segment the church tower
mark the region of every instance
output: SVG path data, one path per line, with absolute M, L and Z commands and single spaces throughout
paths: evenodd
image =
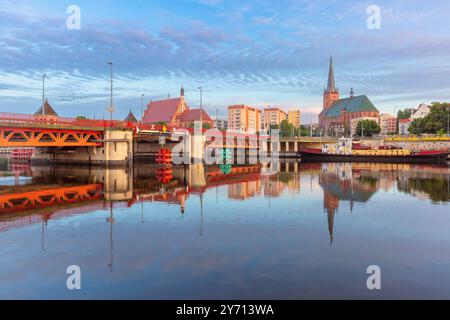
M 339 99 L 339 93 L 338 89 L 335 85 L 334 74 L 333 63 L 331 55 L 330 57 L 330 61 L 328 78 L 328 82 L 327 87 L 324 91 L 323 96 L 323 110 L 327 110 L 328 109 L 332 106 L 335 101 Z

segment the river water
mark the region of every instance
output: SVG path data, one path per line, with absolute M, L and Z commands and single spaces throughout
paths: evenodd
M 13 166 L 0 162 L 0 298 L 58 299 L 295 299 L 450 298 L 450 168 L 446 166 L 378 164 L 346 164 L 294 163 L 282 164 L 276 174 L 270 175 L 257 166 L 207 167 L 200 165 L 173 168 L 172 173 L 164 175 L 156 166 L 139 166 L 129 170 L 111 169 Z M 81 290 L 67 290 L 67 267 L 77 265 L 81 272 Z M 372 265 L 379 266 L 381 290 L 369 290 L 367 286 L 367 268 Z

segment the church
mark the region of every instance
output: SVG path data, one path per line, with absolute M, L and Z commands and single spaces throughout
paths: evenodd
M 182 128 L 192 128 L 195 121 L 201 121 L 204 128 L 213 128 L 214 122 L 204 109 L 190 109 L 185 100 L 185 91 L 183 86 L 180 91 L 180 97 L 170 99 L 169 97 L 166 99 L 157 101 L 153 101 L 148 104 L 143 116 L 143 122 L 153 124 L 164 124 L 170 126 Z
M 338 87 L 335 84 L 333 63 L 332 56 L 330 59 L 327 87 L 323 90 L 323 109 L 319 115 L 319 126 L 325 135 L 339 135 L 347 133 L 351 130 L 353 120 L 358 119 L 370 119 L 379 118 L 379 111 L 373 104 L 366 95 L 355 96 L 352 87 L 349 97 L 340 99 L 340 95 Z

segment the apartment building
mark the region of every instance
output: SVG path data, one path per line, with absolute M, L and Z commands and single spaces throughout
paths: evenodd
M 301 125 L 301 111 L 299 110 L 289 110 L 287 116 L 287 117 L 289 124 L 292 124 L 295 128 L 299 128 Z
M 230 130 L 247 132 L 252 133 L 258 132 L 261 128 L 261 110 L 249 106 L 243 105 L 234 105 L 228 107 L 228 129 Z
M 381 129 L 380 134 L 386 135 L 391 134 L 395 134 L 397 130 L 397 119 L 395 116 L 388 114 L 381 114 L 380 117 L 380 127 Z
M 270 107 L 264 109 L 263 120 L 263 126 L 264 130 L 269 130 L 270 126 L 273 125 L 277 125 L 279 126 L 282 121 L 287 119 L 287 114 L 282 110 L 278 108 Z

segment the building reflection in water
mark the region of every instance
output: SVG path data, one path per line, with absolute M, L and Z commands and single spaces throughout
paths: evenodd
M 157 166 L 137 166 L 132 169 L 111 169 L 52 167 L 30 167 L 10 168 L 11 176 L 19 176 L 26 179 L 18 179 L 12 184 L 0 185 L 0 232 L 37 223 L 42 223 L 42 250 L 45 250 L 45 235 L 49 220 L 102 210 L 107 212 L 106 221 L 109 226 L 109 245 L 110 259 L 108 266 L 112 272 L 114 257 L 114 212 L 116 208 L 129 207 L 140 204 L 141 210 L 141 222 L 144 223 L 144 202 L 162 202 L 179 206 L 181 216 L 185 213 L 187 203 L 193 196 L 198 199 L 200 208 L 199 217 L 199 234 L 203 236 L 205 215 L 204 208 L 204 193 L 209 189 L 216 189 L 216 202 L 218 187 L 225 187 L 228 199 L 235 201 L 243 201 L 257 197 L 266 197 L 270 208 L 272 199 L 291 195 L 294 199 L 302 190 L 302 179 L 310 176 L 310 186 L 304 186 L 312 191 L 315 178 L 323 192 L 323 209 L 327 218 L 330 243 L 334 241 L 334 221 L 343 203 L 348 204 L 348 213 L 352 213 L 355 203 L 367 203 L 376 192 L 394 190 L 407 193 L 424 200 L 436 202 L 446 202 L 450 201 L 449 186 L 450 168 L 439 166 L 427 166 L 400 164 L 318 163 L 302 164 L 295 162 L 280 163 L 277 174 L 272 175 L 262 174 L 264 170 L 260 165 L 242 165 L 228 167 L 195 165 L 173 167 L 172 178 L 168 183 L 161 183 L 157 178 Z

